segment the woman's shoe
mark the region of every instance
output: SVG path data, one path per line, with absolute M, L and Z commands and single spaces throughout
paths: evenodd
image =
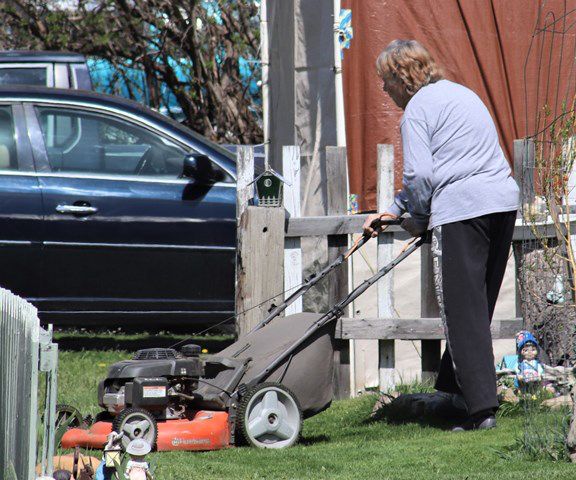
M 491 429 L 496 427 L 496 420 L 494 415 L 489 415 L 489 416 L 477 419 L 472 418 L 463 424 L 452 428 L 453 432 L 465 431 L 474 430 L 482 430 Z

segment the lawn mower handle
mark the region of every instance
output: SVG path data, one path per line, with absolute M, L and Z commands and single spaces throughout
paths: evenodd
M 318 273 L 312 275 L 305 280 L 286 300 L 269 312 L 268 316 L 253 328 L 249 333 L 251 333 L 265 326 L 284 311 L 291 304 L 298 298 L 303 295 L 311 288 L 332 271 L 343 263 L 355 252 L 371 239 L 371 235 L 363 234 L 347 251 L 339 255 L 334 262 L 330 264 Z M 402 219 L 387 219 L 377 218 L 370 224 L 373 229 L 380 228 L 385 225 L 399 225 Z
M 405 218 L 399 217 L 395 217 L 397 218 L 392 218 L 384 219 L 380 218 L 375 220 L 370 225 L 374 228 L 383 225 L 400 225 L 404 219 Z
M 313 323 L 300 339 L 295 342 L 286 350 L 282 353 L 267 367 L 254 377 L 245 386 L 251 388 L 266 378 L 289 356 L 302 344 L 309 339 L 312 334 L 330 322 L 334 321 L 342 317 L 345 308 L 353 301 L 415 251 L 424 243 L 429 243 L 431 239 L 431 232 L 427 231 L 422 237 L 415 237 L 414 241 L 392 261 L 367 280 L 354 289 L 341 301 L 330 310 Z

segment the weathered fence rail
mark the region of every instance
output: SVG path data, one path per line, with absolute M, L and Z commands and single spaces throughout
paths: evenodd
M 338 322 L 336 328 L 336 337 L 344 339 L 415 340 L 441 340 L 445 339 L 443 324 L 441 318 L 416 318 L 412 319 L 406 318 L 341 318 Z M 491 329 L 493 339 L 505 339 L 512 338 L 522 327 L 523 320 L 519 318 L 513 319 L 496 319 L 492 322 Z
M 285 223 L 285 237 L 291 238 L 318 235 L 349 234 L 357 234 L 362 232 L 362 226 L 368 215 L 364 214 L 340 216 L 330 216 L 318 217 L 314 216 L 297 218 L 286 218 Z M 537 239 L 544 237 L 556 238 L 556 230 L 553 224 L 543 224 L 539 228 L 538 233 L 538 237 L 535 236 L 530 226 L 522 223 L 522 221 L 518 219 L 513 236 L 513 241 Z M 393 225 L 387 228 L 386 233 L 393 233 L 395 239 L 406 240 L 410 238 L 409 234 L 399 226 Z M 576 227 L 576 218 L 570 221 L 571 228 Z

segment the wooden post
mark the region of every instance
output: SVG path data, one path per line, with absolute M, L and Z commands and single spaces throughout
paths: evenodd
M 384 212 L 392 202 L 394 197 L 394 150 L 393 145 L 379 144 L 377 154 L 377 170 L 378 174 L 377 189 L 377 212 Z M 379 376 L 379 391 L 390 391 L 395 385 L 395 345 L 394 340 L 378 340 Z M 379 281 L 377 285 L 378 307 L 378 318 L 391 318 L 395 317 L 393 294 L 393 270 Z M 377 266 L 379 270 L 393 260 L 394 234 L 384 232 L 378 236 L 377 259 Z
M 253 182 L 254 178 L 254 149 L 250 146 L 239 146 L 237 150 L 237 205 L 236 209 L 237 227 L 239 224 L 241 215 L 248 206 L 249 202 L 254 198 L 254 186 Z
M 521 285 L 523 272 L 522 269 L 522 265 L 524 257 L 524 249 L 521 241 L 512 241 L 512 248 L 514 256 L 515 264 L 515 315 L 520 318 L 524 318 L 524 314 L 522 306 L 522 292 Z
M 327 210 L 328 215 L 345 215 L 347 210 L 346 179 L 346 147 L 326 147 L 327 162 L 327 174 L 328 180 L 327 197 L 328 201 Z M 331 272 L 327 280 L 328 284 L 328 304 L 331 306 L 345 297 L 348 292 L 348 265 L 346 261 L 337 269 Z M 341 254 L 347 250 L 348 242 L 348 235 L 330 235 L 327 237 L 328 245 L 328 261 L 332 262 Z
M 235 280 L 235 300 L 236 326 L 236 336 L 238 337 L 242 329 L 241 322 L 245 320 L 243 316 L 241 320 L 238 314 L 244 310 L 244 302 L 238 303 L 238 293 L 241 283 L 240 279 L 241 249 L 241 237 L 240 220 L 243 213 L 247 208 L 254 196 L 254 186 L 253 182 L 254 174 L 254 149 L 250 146 L 239 146 L 237 150 L 237 179 L 236 212 L 237 240 L 236 257 Z
M 283 208 L 258 207 L 250 206 L 242 213 L 238 234 L 237 283 L 236 297 L 237 319 L 237 332 L 239 337 L 247 333 L 265 317 L 269 311 L 281 302 L 284 282 L 283 262 L 284 256 L 284 230 L 285 214 Z
M 327 185 L 328 215 L 345 215 L 347 211 L 347 193 L 346 163 L 347 159 L 345 147 L 326 147 L 326 163 L 328 183 Z M 350 340 L 335 340 L 335 348 L 334 359 L 335 365 L 334 378 L 335 398 L 349 398 L 351 393 L 350 383 Z M 348 265 L 345 263 L 331 273 L 327 279 L 328 285 L 328 305 L 332 306 L 346 296 L 348 292 Z M 348 241 L 347 235 L 328 235 L 328 262 L 332 262 L 347 249 Z
M 284 185 L 284 206 L 288 214 L 289 218 L 297 218 L 301 216 L 300 181 L 300 174 L 301 164 L 299 147 L 295 146 L 283 146 L 283 176 L 290 185 Z M 292 290 L 302 284 L 302 259 L 301 240 L 297 237 L 292 238 L 286 238 L 285 243 L 284 263 L 285 277 L 284 282 L 285 298 L 294 292 Z M 285 310 L 285 314 L 289 315 L 301 312 L 303 308 L 302 297 L 300 297 Z
M 520 197 L 521 205 L 530 204 L 535 200 L 534 176 L 535 172 L 535 145 L 533 139 L 519 139 L 514 141 L 514 177 L 520 189 Z
M 440 311 L 437 301 L 434 283 L 431 248 L 429 244 L 424 244 L 421 248 L 421 318 L 431 318 L 440 317 Z M 440 365 L 441 349 L 441 340 L 421 340 L 421 355 L 422 381 L 434 382 Z
M 429 243 L 421 246 L 421 318 L 440 317 L 440 312 L 435 290 L 433 268 L 433 259 Z M 424 382 L 434 382 L 440 367 L 441 351 L 441 340 L 421 340 L 421 380 Z
M 254 162 L 253 147 L 238 147 L 237 160 L 237 225 L 236 286 L 236 310 L 237 318 L 236 325 L 237 335 L 242 336 L 263 319 L 267 312 L 282 300 L 283 282 L 284 229 L 285 214 L 283 208 L 271 208 L 248 206 L 254 195 Z
M 534 182 L 534 159 L 535 151 L 533 139 L 518 139 L 514 141 L 514 177 L 520 189 L 520 207 L 517 217 L 522 218 L 522 211 L 525 205 L 532 203 L 535 199 Z M 515 304 L 516 316 L 523 317 L 521 284 L 523 272 L 522 267 L 525 252 L 524 247 L 532 249 L 534 246 L 523 245 L 521 240 L 513 242 L 513 251 L 515 259 Z

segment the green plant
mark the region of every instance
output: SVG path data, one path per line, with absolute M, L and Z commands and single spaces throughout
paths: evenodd
M 179 480 L 190 478 L 276 479 L 337 480 L 359 479 L 404 480 L 516 480 L 547 478 L 558 480 L 574 478 L 574 466 L 566 462 L 552 462 L 551 455 L 527 462 L 525 456 L 516 454 L 504 459 L 498 452 L 513 444 L 524 429 L 525 421 L 521 416 L 498 418 L 498 428 L 490 431 L 456 434 L 440 429 L 414 423 L 398 424 L 368 421 L 375 399 L 375 395 L 365 395 L 354 399 L 334 402 L 327 411 L 304 421 L 301 443 L 285 450 L 275 451 L 247 448 L 233 448 L 210 452 L 152 452 L 149 457 L 156 467 L 156 479 Z M 95 413 L 99 410 L 96 397 L 97 384 L 110 364 L 129 355 L 126 351 L 64 351 L 60 352 L 59 385 L 59 402 L 76 405 L 83 413 Z M 430 388 L 415 382 L 405 389 L 412 391 Z M 547 413 L 535 411 L 535 415 L 547 418 Z M 94 451 L 90 454 L 99 458 L 101 452 Z
M 543 415 L 539 415 L 529 414 L 526 418 L 526 424 L 523 434 L 517 436 L 513 444 L 502 449 L 499 453 L 502 458 L 507 459 L 511 459 L 516 457 L 525 458 L 532 461 L 547 460 L 557 460 L 569 461 L 569 451 L 566 444 L 566 437 L 568 433 L 570 424 L 570 415 L 565 411 L 563 412 L 556 412 L 551 418 L 551 414 Z
M 418 380 L 414 380 L 408 383 L 403 383 L 401 378 L 400 383 L 395 386 L 394 390 L 400 394 L 430 393 L 432 393 L 435 391 L 432 380 L 426 380 L 422 381 Z

